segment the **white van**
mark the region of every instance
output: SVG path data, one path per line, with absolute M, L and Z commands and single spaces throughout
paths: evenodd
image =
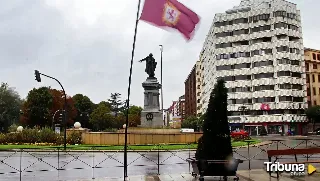
M 194 132 L 194 129 L 188 129 L 184 128 L 180 130 L 181 133 Z

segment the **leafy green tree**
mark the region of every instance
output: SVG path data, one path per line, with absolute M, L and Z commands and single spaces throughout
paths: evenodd
M 121 112 L 121 105 L 123 105 L 123 102 L 121 100 L 121 94 L 119 93 L 111 93 L 110 99 L 108 99 L 108 102 L 111 106 L 111 110 L 116 113 L 116 117 L 118 114 L 120 110 Z
M 21 118 L 21 122 L 25 125 L 31 127 L 38 125 L 36 126 L 44 127 L 47 125 L 51 126 L 52 125 L 51 110 L 53 103 L 53 98 L 51 94 L 50 93 L 50 88 L 46 87 L 41 87 L 37 89 L 35 88 L 31 89 L 28 94 L 22 110 L 23 114 Z
M 141 115 L 141 110 L 142 112 L 143 108 L 139 106 L 131 105 L 133 106 L 130 106 L 129 110 L 129 114 Z
M 90 99 L 88 99 L 90 98 L 81 94 L 77 94 L 72 97 L 72 98 L 74 102 L 75 108 L 77 109 L 77 113 L 78 113 L 75 119 L 76 122 L 80 122 L 82 126 L 82 127 L 92 129 L 92 127 L 89 123 L 89 120 L 90 116 L 89 116 L 93 111 L 94 105 Z
M 315 123 L 316 123 L 320 122 L 320 106 L 318 105 L 314 105 L 316 106 L 309 107 L 309 108 L 305 110 L 305 113 L 310 122 L 314 123 L 313 124 L 313 130 L 315 130 Z
M 10 125 L 19 121 L 20 113 L 20 107 L 21 109 L 22 101 L 18 93 L 6 83 L 1 83 L 0 90 L 0 132 L 3 131 L 7 132 Z
M 228 124 L 227 95 L 228 90 L 225 86 L 224 80 L 219 79 L 215 85 L 214 89 L 211 93 L 209 102 L 206 114 L 204 121 L 203 130 L 203 136 L 199 139 L 198 143 L 198 147 L 196 153 L 196 158 L 199 160 L 225 160 L 232 155 L 232 150 L 230 133 Z M 213 171 L 218 172 L 225 173 L 225 168 L 223 164 L 210 164 L 205 172 L 205 175 L 211 175 Z
M 90 124 L 92 124 L 94 132 L 95 131 L 102 131 L 108 128 L 112 128 L 114 124 L 115 120 L 114 116 L 111 113 L 111 111 L 109 107 L 103 102 L 101 102 L 101 104 L 100 102 L 95 110 L 94 109 L 90 116 Z
M 129 126 L 132 127 L 136 127 L 141 124 L 141 111 L 143 110 L 142 108 L 138 106 L 132 105 L 131 107 L 130 105 L 129 112 Z

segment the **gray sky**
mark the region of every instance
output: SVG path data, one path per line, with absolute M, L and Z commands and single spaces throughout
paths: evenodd
M 59 85 L 54 81 L 43 77 L 41 83 L 36 82 L 34 76 L 34 70 L 37 69 L 41 72 L 58 78 L 65 87 L 67 94 L 72 95 L 79 93 L 86 95 L 95 103 L 108 99 L 111 93 L 120 92 L 124 100 L 127 96 L 128 78 L 137 5 L 137 0 L 34 0 L 30 1 L 24 0 L 1 0 L 0 10 L 0 81 L 8 83 L 18 91 L 23 98 L 27 95 L 28 91 L 34 87 L 49 86 L 59 89 Z M 199 54 L 215 13 L 220 13 L 239 4 L 241 0 L 203 0 L 199 1 L 191 0 L 179 0 L 202 17 L 194 39 L 188 44 L 178 32 L 170 32 L 159 29 L 141 21 L 138 27 L 138 31 L 132 81 L 131 104 L 143 106 L 143 89 L 141 85 L 148 75 L 144 72 L 145 64 L 137 62 L 152 52 L 159 63 L 160 59 L 159 44 L 164 45 L 163 62 L 164 104 L 166 108 L 184 92 L 184 82 L 192 67 L 198 58 Z M 296 3 L 302 12 L 303 22 L 304 46 L 311 48 L 320 49 L 319 40 L 320 25 L 317 16 L 320 5 L 320 0 L 291 0 L 291 2 Z M 160 79 L 160 62 L 155 74 Z M 142 0 L 141 10 L 145 1 Z

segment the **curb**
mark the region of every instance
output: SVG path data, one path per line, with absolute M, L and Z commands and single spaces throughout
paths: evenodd
M 2 149 L 1 151 L 0 149 L 0 153 L 3 152 L 19 152 L 22 150 L 25 152 L 58 152 L 58 149 Z M 186 149 L 168 150 L 159 149 L 161 150 L 156 149 L 148 150 L 127 150 L 127 152 L 175 152 L 192 151 L 196 151 L 196 149 Z M 95 149 L 87 150 L 68 150 L 64 151 L 63 149 L 59 149 L 59 152 L 86 152 L 90 153 L 95 152 L 119 152 L 121 153 L 125 151 L 123 150 L 93 150 Z M 261 146 L 268 145 L 272 143 L 271 141 L 265 141 L 263 142 L 249 145 L 250 148 L 251 147 L 256 147 Z M 243 146 L 233 147 L 233 149 L 242 148 L 247 148 L 248 146 L 246 145 L 247 146 Z
M 256 147 L 268 145 L 272 144 L 272 141 L 263 141 L 263 142 L 255 144 L 252 144 L 248 146 L 250 147 Z M 248 148 L 247 144 L 246 146 L 232 147 L 235 148 Z

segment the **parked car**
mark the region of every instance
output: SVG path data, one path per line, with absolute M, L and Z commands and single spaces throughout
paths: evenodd
M 230 133 L 232 134 L 230 134 L 232 138 L 240 136 L 247 137 L 245 136 L 249 136 L 249 133 L 247 131 L 243 130 L 238 130 L 240 131 L 234 131 Z

